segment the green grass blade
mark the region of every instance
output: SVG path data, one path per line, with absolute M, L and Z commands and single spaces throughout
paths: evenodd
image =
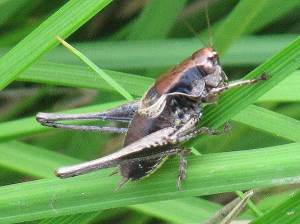
M 38 59 L 43 54 L 58 44 L 55 36 L 59 35 L 65 38 L 76 30 L 89 19 L 111 2 L 111 0 L 91 0 L 87 1 L 83 0 L 71 0 L 59 10 L 51 16 L 18 44 L 4 56 L 0 60 L 0 89 L 2 89 L 15 79 L 17 75 Z
M 217 30 L 215 34 L 216 38 L 214 42 L 214 46 L 221 55 L 230 47 L 230 45 L 234 42 L 244 33 L 247 31 L 247 26 L 252 23 L 254 18 L 264 9 L 264 5 L 269 1 L 267 0 L 241 0 L 227 17 L 220 27 Z
M 270 1 L 267 1 L 260 13 L 256 16 L 257 17 L 252 18 L 252 22 L 246 28 L 247 32 L 254 32 L 263 28 L 269 24 L 275 22 L 282 17 L 288 15 L 288 13 L 293 13 L 293 10 L 297 9 L 298 11 L 300 8 L 300 4 L 298 1 L 290 0 L 274 0 Z
M 147 203 L 135 205 L 129 207 L 136 210 L 156 217 L 173 223 L 188 223 L 190 224 L 203 222 L 212 216 L 220 207 L 220 206 L 199 198 L 190 198 L 182 198 L 174 200 Z M 175 212 L 179 210 L 181 212 Z
M 80 162 L 79 160 L 50 151 L 41 149 L 41 148 L 29 145 L 19 142 L 9 142 L 7 143 L 0 144 L 0 150 L 3 154 L 0 159 L 1 166 L 14 170 L 18 172 L 26 174 L 30 176 L 41 178 L 54 178 L 55 176 L 53 172 L 56 168 L 62 166 L 66 163 L 76 163 Z M 52 224 L 56 223 L 61 224 L 65 223 L 68 224 L 74 223 L 79 224 L 85 224 L 89 223 L 97 216 L 102 212 L 98 212 L 79 214 L 74 215 L 65 217 L 65 216 L 48 219 L 41 221 L 40 224 Z
M 226 18 L 219 21 L 214 24 L 212 28 L 213 32 L 211 33 L 218 33 L 222 30 L 227 33 L 220 37 L 226 41 L 230 43 L 235 34 L 236 38 L 243 33 L 250 34 L 262 29 L 268 25 L 275 22 L 284 16 L 288 15 L 289 12 L 292 13 L 300 6 L 299 2 L 292 0 L 278 0 L 261 2 L 257 1 L 253 0 L 248 2 L 241 2 L 239 8 L 235 8 L 233 13 Z M 252 7 L 256 7 L 252 4 L 256 4 L 258 2 L 259 8 L 253 10 L 253 12 L 246 13 L 247 19 L 244 21 L 242 10 L 247 11 L 247 3 Z M 232 29 L 239 29 L 233 31 L 233 37 L 227 28 Z M 207 30 L 201 33 L 202 36 L 206 36 L 208 34 Z M 225 35 L 229 37 L 229 39 L 225 39 Z M 238 18 L 239 14 L 243 20 Z M 240 27 L 240 22 L 242 23 L 242 27 Z M 249 16 L 252 16 L 251 20 Z M 236 28 L 234 26 L 237 24 Z M 233 44 L 236 40 L 232 42 Z
M 179 61 L 184 59 L 202 46 L 198 39 L 194 38 L 185 38 L 181 39 L 174 39 L 143 41 L 98 42 L 71 44 L 82 51 L 86 56 L 102 68 L 117 69 L 132 69 L 157 68 L 173 66 Z M 243 37 L 234 43 L 221 59 L 222 66 L 243 66 L 256 65 L 263 62 L 288 44 L 298 36 L 285 34 L 283 35 L 249 36 Z M 70 57 L 70 54 L 63 47 L 57 47 L 47 54 L 42 58 L 53 62 L 64 63 L 79 63 L 75 57 Z M 2 48 L 0 55 L 8 51 Z
M 251 224 L 263 224 L 267 223 L 278 224 L 295 224 L 299 223 L 300 217 L 300 192 L 297 193 L 292 195 L 289 199 L 285 201 L 275 208 L 266 213 L 265 215 L 251 222 Z
M 94 220 L 101 212 L 91 212 L 93 213 L 88 213 L 78 214 L 70 216 L 66 216 L 58 217 L 42 220 L 39 224 L 77 224 L 85 224 L 92 223 Z
M 298 91 L 297 91 L 300 85 L 300 71 L 298 70 L 285 79 L 277 85 L 275 86 L 269 91 L 259 98 L 257 102 L 266 102 L 264 101 L 271 102 L 299 102 L 300 100 L 300 92 Z
M 143 41 L 134 41 L 111 42 L 84 44 L 79 44 L 73 45 L 77 48 L 82 49 L 82 52 L 95 62 L 102 68 L 117 69 L 127 69 L 150 68 L 173 66 L 179 61 L 184 59 L 202 46 L 198 39 L 192 38 L 185 39 L 178 39 Z M 231 66 L 252 65 L 256 65 L 262 62 L 295 39 L 298 36 L 292 35 L 270 35 L 272 36 L 252 37 L 245 37 L 233 44 L 229 50 L 222 56 L 221 60 L 222 64 Z M 52 61 L 61 62 L 72 63 L 76 62 L 73 58 L 62 49 L 57 48 L 45 56 L 45 59 Z
M 65 41 L 58 36 L 56 38 L 68 49 L 74 54 L 91 69 L 97 74 L 107 83 L 114 89 L 118 92 L 128 100 L 133 100 L 134 98 L 129 94 L 127 90 L 126 90 L 120 85 L 112 78 L 102 70 L 84 55 L 79 51 L 73 47 Z
M 59 167 L 66 163 L 77 163 L 80 161 L 51 151 L 46 150 L 42 150 L 38 147 L 33 146 L 29 145 L 19 142 L 14 141 L 0 144 L 0 150 L 3 154 L 0 159 L 1 166 L 11 169 L 18 172 L 26 174 L 30 176 L 41 178 L 55 178 L 54 172 L 55 168 Z M 16 156 L 19 158 L 16 160 Z
M 42 62 L 34 65 L 19 75 L 17 79 L 18 81 L 22 81 L 46 84 L 68 86 L 72 87 L 96 89 L 110 91 L 111 87 L 102 82 L 102 79 L 99 79 L 97 75 L 89 69 L 83 66 L 46 62 Z M 296 71 L 275 86 L 256 101 L 257 102 L 273 101 L 274 102 L 283 102 L 300 101 L 300 94 L 297 90 L 300 83 L 300 71 Z M 124 88 L 127 89 L 130 94 L 137 96 L 142 96 L 144 93 L 154 81 L 154 79 L 143 76 L 134 75 L 110 70 L 103 70 L 106 73 L 114 79 L 119 81 L 120 85 Z
M 168 161 L 159 171 L 159 175 L 154 175 L 143 181 L 136 183 L 129 183 L 121 190 L 112 194 L 112 190 L 118 181 L 120 177 L 108 177 L 110 170 L 102 170 L 96 173 L 86 175 L 62 180 L 55 179 L 41 180 L 7 186 L 0 188 L 0 223 L 11 223 L 57 216 L 93 211 L 115 207 L 120 207 L 134 204 L 143 203 L 159 200 L 165 200 L 197 195 L 205 195 L 217 193 L 253 188 L 272 186 L 291 183 L 297 183 L 300 181 L 298 177 L 300 171 L 299 162 L 300 157 L 299 148 L 299 143 L 291 144 L 246 151 L 212 154 L 189 158 L 189 176 L 183 185 L 183 191 L 177 191 L 175 182 L 177 174 L 177 170 L 172 169 L 178 161 L 172 160 Z M 281 169 L 277 169 L 279 165 Z
M 157 0 L 150 0 L 139 17 L 134 23 L 131 27 L 131 30 L 128 36 L 128 40 L 137 40 L 158 39 L 162 39 L 167 36 L 175 21 L 177 17 L 178 12 L 183 8 L 187 0 L 163 0 L 165 1 Z M 163 14 L 163 19 L 161 18 Z
M 233 117 L 233 120 L 237 121 L 244 124 L 266 131 L 280 137 L 297 142 L 300 142 L 300 121 L 289 117 L 263 108 L 258 106 L 250 105 L 242 112 Z
M 71 65 L 55 63 L 44 62 L 42 63 L 38 63 L 32 66 L 27 70 L 22 73 L 18 76 L 17 80 L 21 81 L 41 83 L 53 85 L 67 86 L 71 87 L 86 88 L 96 89 L 101 90 L 110 91 L 113 89 L 105 83 L 103 81 L 97 74 L 84 66 Z M 141 96 L 154 81 L 153 79 L 142 76 L 134 75 L 126 73 L 109 70 L 102 70 L 110 76 L 115 80 L 118 80 L 119 84 L 124 88 L 131 94 L 137 96 Z

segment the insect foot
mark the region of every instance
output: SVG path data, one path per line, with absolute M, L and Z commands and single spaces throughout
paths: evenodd
M 223 129 L 224 131 L 222 132 L 226 133 L 230 132 L 232 129 L 232 128 L 229 122 L 227 122 L 229 121 L 225 122 Z
M 269 76 L 265 73 L 264 73 L 258 78 L 261 80 L 268 80 L 269 78 Z

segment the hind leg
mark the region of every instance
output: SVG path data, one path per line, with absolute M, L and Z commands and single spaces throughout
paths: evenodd
M 91 113 L 75 114 L 66 114 L 44 113 L 38 113 L 36 116 L 37 121 L 44 126 L 52 127 L 57 128 L 74 130 L 81 131 L 105 132 L 120 133 L 127 132 L 127 128 L 107 127 L 103 127 L 88 125 L 78 125 L 60 123 L 60 121 L 68 121 L 73 120 L 71 121 L 86 120 L 103 120 L 124 122 L 129 123 L 132 119 L 138 107 L 138 101 L 134 101 L 122 105 L 118 107 L 102 112 Z

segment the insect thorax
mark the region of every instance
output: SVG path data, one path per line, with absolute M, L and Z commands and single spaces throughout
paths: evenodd
M 169 116 L 170 123 L 171 123 L 173 127 L 179 127 L 183 125 L 187 122 L 193 117 L 195 117 L 195 116 L 200 118 L 201 114 L 201 110 L 199 107 L 198 103 L 186 97 L 182 96 L 174 96 L 169 99 L 169 104 L 168 111 L 169 109 L 167 116 Z

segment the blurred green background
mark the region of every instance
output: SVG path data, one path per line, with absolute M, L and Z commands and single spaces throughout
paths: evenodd
M 185 58 L 211 40 L 220 54 L 220 60 L 230 80 L 239 79 L 289 44 L 299 36 L 300 28 L 300 4 L 298 0 L 249 1 L 227 0 L 115 0 L 94 16 L 66 40 L 79 50 L 102 69 L 108 69 L 108 73 L 136 98 L 140 98 L 156 77 Z M 1 186 L 24 182 L 42 178 L 52 178 L 52 168 L 75 161 L 71 157 L 83 160 L 90 160 L 119 149 L 122 145 L 123 136 L 111 134 L 88 133 L 41 128 L 33 119 L 37 112 L 56 112 L 95 105 L 104 105 L 103 109 L 109 108 L 111 102 L 125 100 L 120 95 L 64 47 L 58 46 L 48 51 L 52 46 L 46 46 L 41 54 L 20 69 L 10 84 L 0 92 L 0 176 Z M 290 131 L 291 138 L 276 132 L 275 128 L 256 125 L 251 125 L 251 111 L 245 115 L 231 119 L 232 131 L 226 135 L 200 138 L 194 146 L 202 154 L 244 150 L 289 144 L 300 140 L 300 90 L 300 71 L 295 71 L 287 78 L 257 100 L 255 105 L 284 116 L 282 122 L 286 124 L 283 131 Z M 193 223 L 207 219 L 215 210 L 235 197 L 233 193 L 227 193 L 194 198 L 184 198 L 172 203 L 149 204 L 111 209 L 96 213 L 77 212 L 84 214 L 41 220 L 44 216 L 32 212 L 32 218 L 23 218 L 37 223 Z M 1 0 L 0 5 L 0 56 L 4 55 L 68 2 L 55 0 L 50 1 L 40 0 Z M 270 211 L 287 199 L 288 192 L 296 191 L 297 185 L 291 185 L 284 187 L 266 189 L 254 199 L 262 212 Z M 26 53 L 17 57 L 11 56 L 1 60 L 0 66 L 4 74 L 7 62 L 8 73 L 28 58 L 26 54 L 33 56 L 39 47 L 33 38 L 26 41 L 27 45 L 20 46 L 19 53 L 23 48 Z M 42 45 L 45 35 L 45 45 L 56 27 L 55 19 L 41 32 L 35 33 Z M 79 21 L 80 14 L 76 11 L 68 10 L 69 20 Z M 257 218 L 251 211 L 246 211 L 242 218 L 248 220 Z M 18 222 L 23 219 L 13 218 L 2 223 Z M 74 10 L 77 3 L 85 5 L 84 1 L 74 1 Z M 176 206 L 182 211 L 183 215 L 177 214 Z M 252 117 L 258 124 L 261 117 Z M 64 37 L 64 27 L 61 32 L 56 34 Z M 210 31 L 206 17 L 208 12 Z M 270 123 L 277 121 L 270 118 Z M 17 55 L 17 50 L 11 54 Z M 64 158 L 61 154 L 69 156 Z

